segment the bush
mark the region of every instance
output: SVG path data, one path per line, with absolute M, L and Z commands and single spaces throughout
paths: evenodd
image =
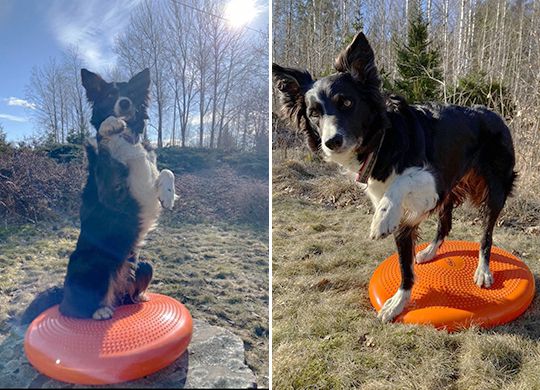
M 452 101 L 457 104 L 466 106 L 470 106 L 478 104 L 483 105 L 498 112 L 508 119 L 512 117 L 516 108 L 506 89 L 502 84 L 495 81 L 489 81 L 485 73 L 472 73 L 458 80 L 458 84 L 454 87 Z
M 12 148 L 6 152 L 0 155 L 0 216 L 6 219 L 35 222 L 41 220 L 56 217 L 60 214 L 76 215 L 80 204 L 80 193 L 86 174 L 83 164 L 79 162 L 61 164 L 50 158 L 43 152 L 37 152 L 28 148 Z
M 84 153 L 82 145 L 76 144 L 51 144 L 38 149 L 39 150 L 46 152 L 47 156 L 59 163 L 82 162 L 84 157 Z

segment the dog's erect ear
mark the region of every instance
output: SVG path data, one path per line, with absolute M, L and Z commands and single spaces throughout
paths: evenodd
M 134 76 L 129 80 L 129 84 L 133 86 L 137 90 L 146 94 L 150 93 L 149 92 L 150 84 L 150 73 L 149 68 L 146 68 Z
M 362 31 L 354 37 L 352 41 L 338 56 L 335 61 L 334 67 L 339 72 L 349 72 L 355 80 L 365 83 L 373 83 L 379 86 L 380 82 L 374 60 L 374 53 L 368 41 Z
M 280 108 L 279 113 L 281 117 L 287 121 L 298 130 L 304 132 L 307 136 L 308 145 L 312 151 L 318 151 L 321 143 L 319 135 L 312 127 L 306 115 L 305 93 L 312 87 L 314 81 L 311 75 L 306 71 L 290 68 L 285 68 L 273 63 L 272 66 L 272 76 L 273 84 L 278 91 Z
M 105 88 L 108 83 L 103 80 L 99 75 L 89 71 L 83 68 L 81 71 L 81 78 L 84 89 L 85 87 L 87 97 L 90 102 L 94 102 L 97 97 L 100 93 Z

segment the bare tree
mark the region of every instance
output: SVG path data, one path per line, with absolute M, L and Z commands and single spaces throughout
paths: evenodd
M 360 2 L 340 0 L 273 0 L 273 61 L 286 65 L 307 68 L 317 76 L 328 73 L 333 62 L 333 56 L 343 47 L 356 15 L 360 14 L 361 23 L 377 55 L 378 68 L 384 70 L 384 76 L 392 79 L 396 76 L 395 43 L 404 41 L 408 15 L 417 3 L 424 15 L 428 15 L 430 44 L 440 49 L 442 62 L 444 100 L 453 103 L 463 103 L 467 100 L 462 88 L 464 80 L 475 80 L 477 89 L 466 94 L 479 93 L 485 102 L 505 116 L 513 132 L 516 145 L 518 165 L 522 171 L 522 177 L 535 178 L 540 184 L 540 154 L 536 153 L 540 145 L 540 123 L 537 118 L 540 111 L 540 15 L 540 1 L 508 0 L 411 0 L 407 1 L 389 0 L 364 0 Z
M 163 147 L 163 126 L 166 106 L 169 98 L 169 90 L 166 85 L 167 75 L 166 38 L 164 27 L 165 20 L 162 7 L 157 3 L 146 0 L 134 10 L 130 19 L 129 28 L 118 38 L 116 48 L 120 64 L 126 66 L 132 75 L 147 67 L 150 68 L 152 81 L 152 94 L 157 110 L 157 147 Z

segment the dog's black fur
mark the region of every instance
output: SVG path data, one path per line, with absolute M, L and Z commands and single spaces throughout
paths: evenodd
M 139 260 L 138 250 L 140 229 L 139 216 L 140 206 L 130 193 L 127 182 L 129 172 L 127 167 L 113 158 L 106 148 L 97 148 L 93 143 L 86 143 L 86 152 L 88 163 L 88 177 L 83 191 L 80 212 L 81 229 L 76 248 L 70 257 L 63 288 L 54 287 L 39 295 L 30 305 L 20 319 L 22 323 L 29 323 L 41 312 L 52 305 L 60 303 L 60 312 L 66 316 L 80 318 L 91 318 L 99 307 L 136 302 L 148 286 L 152 277 L 152 267 L 149 263 Z M 119 96 L 129 96 L 134 107 L 130 107 L 131 117 L 126 121 L 136 142 L 139 135 L 143 132 L 147 115 L 149 87 L 149 73 L 147 69 L 134 77 L 127 83 L 107 83 L 97 75 L 84 69 L 81 72 L 83 84 L 86 89 L 88 99 L 93 107 L 91 122 L 98 131 L 104 119 L 115 114 L 114 105 Z
M 468 198 L 481 209 L 485 225 L 480 249 L 488 261 L 492 242 L 492 232 L 499 214 L 512 190 L 514 181 L 517 175 L 514 171 L 515 159 L 512 138 L 508 128 L 500 117 L 486 108 L 477 106 L 471 108 L 439 104 L 409 105 L 403 98 L 393 95 L 387 96 L 381 92 L 381 84 L 374 61 L 374 54 L 363 33 L 359 33 L 352 42 L 337 58 L 335 64 L 336 73 L 315 81 L 307 71 L 282 67 L 273 63 L 273 82 L 278 92 L 281 116 L 295 128 L 303 132 L 312 151 L 319 153 L 322 147 L 322 134 L 318 124 L 322 115 L 332 115 L 340 128 L 350 137 L 360 142 L 355 149 L 357 160 L 361 162 L 381 145 L 370 177 L 383 183 L 393 172 L 399 174 L 409 167 L 427 167 L 434 177 L 439 198 L 437 205 L 432 211 L 438 211 L 440 217 L 436 240 L 443 240 L 450 232 L 452 209 Z M 394 234 L 399 254 L 402 273 L 402 288 L 410 291 L 414 280 L 412 268 L 417 225 L 401 224 Z M 325 140 L 327 148 L 339 147 L 344 140 Z M 315 99 L 308 92 L 315 88 L 320 99 Z

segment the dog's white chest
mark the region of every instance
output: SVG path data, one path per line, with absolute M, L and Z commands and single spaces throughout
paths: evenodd
M 146 150 L 141 144 L 132 144 L 128 142 L 120 136 L 114 136 L 108 141 L 107 146 L 111 154 L 114 158 L 128 167 L 129 174 L 128 179 L 128 186 L 131 194 L 138 203 L 141 208 L 140 216 L 141 226 L 141 236 L 144 236 L 154 225 L 159 215 L 160 205 L 158 195 L 157 181 L 159 174 L 156 165 L 156 161 L 155 154 Z

